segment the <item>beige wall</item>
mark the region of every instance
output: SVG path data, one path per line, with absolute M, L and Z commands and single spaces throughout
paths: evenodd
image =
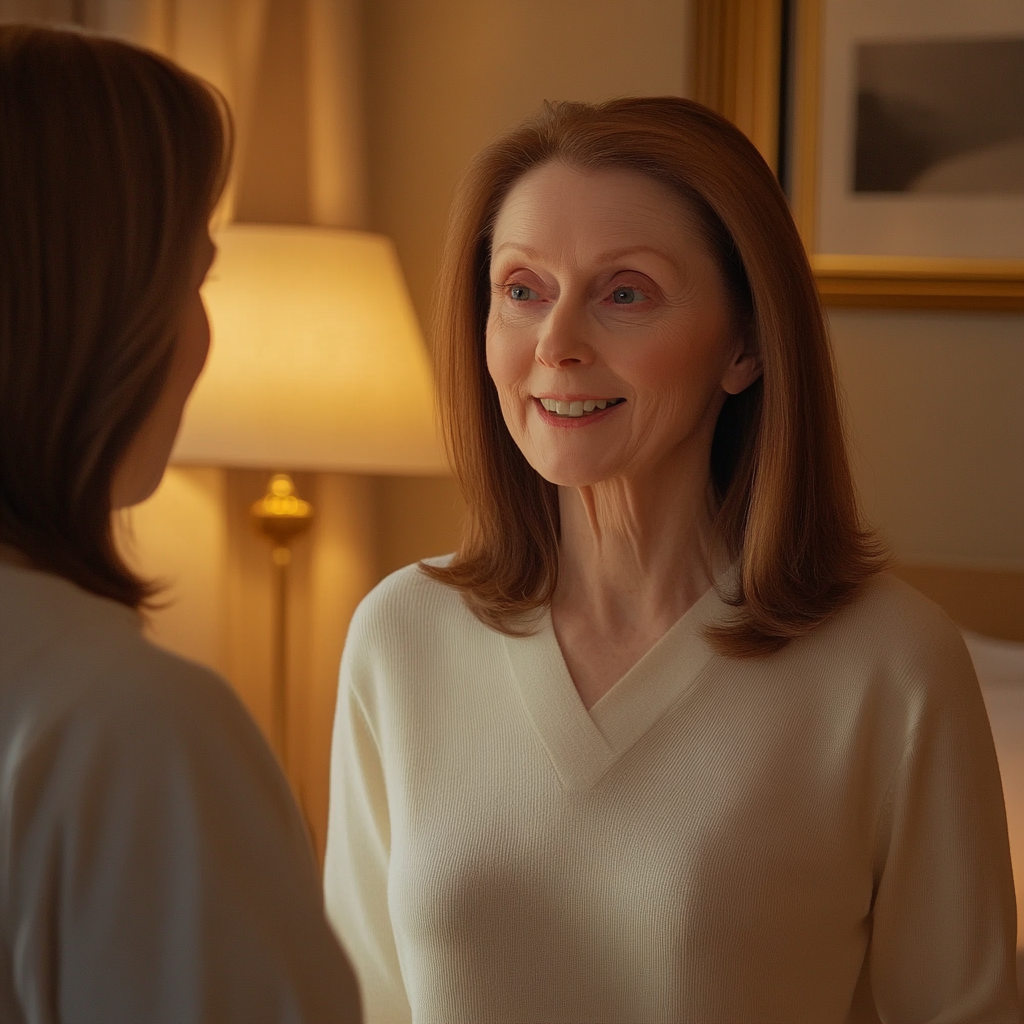
M 866 509 L 903 562 L 1024 569 L 1024 318 L 1006 315 L 834 310 L 830 318 L 841 381 L 846 395 L 856 476 Z

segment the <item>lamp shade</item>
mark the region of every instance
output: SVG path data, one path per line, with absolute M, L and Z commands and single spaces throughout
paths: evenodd
M 187 408 L 172 459 L 178 463 L 399 474 L 441 474 L 447 470 L 436 439 L 431 369 L 393 247 L 386 237 L 367 233 L 302 227 L 232 225 L 216 233 L 217 255 L 202 292 L 211 323 L 212 346 L 209 361 Z

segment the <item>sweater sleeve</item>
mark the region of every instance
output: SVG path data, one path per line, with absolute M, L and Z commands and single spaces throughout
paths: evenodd
M 1014 977 L 1015 903 L 1006 825 L 998 767 L 985 709 L 970 660 L 958 635 L 951 630 L 922 655 L 920 664 L 909 667 L 908 674 L 917 676 L 924 696 L 916 710 L 900 764 L 891 780 L 879 820 L 876 850 L 876 883 L 869 967 L 874 1002 L 882 1022 L 973 1024 L 1020 1021 Z
M 411 1010 L 403 979 L 390 918 L 388 888 L 391 835 L 387 794 L 379 739 L 359 691 L 373 693 L 374 676 L 379 674 L 366 633 L 367 606 L 365 602 L 353 619 L 341 666 L 338 698 L 331 753 L 330 800 L 325 867 L 325 895 L 328 915 L 351 957 L 360 984 L 366 1024 L 408 1024 L 411 1020 Z
M 354 1024 L 360 1019 L 354 977 L 325 919 L 314 858 L 298 810 L 269 749 L 233 693 L 210 672 L 153 649 L 145 650 L 125 656 L 58 711 L 38 706 L 4 765 L 5 920 L 15 993 L 26 1024 Z

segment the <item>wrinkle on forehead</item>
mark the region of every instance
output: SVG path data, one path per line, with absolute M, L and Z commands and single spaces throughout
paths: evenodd
M 607 262 L 641 252 L 650 252 L 676 267 L 681 261 L 681 248 L 696 245 L 710 257 L 697 218 L 668 186 L 642 172 L 621 168 L 581 169 L 557 160 L 532 168 L 513 187 L 497 214 L 492 235 L 492 259 L 511 251 L 533 259 L 552 258 L 579 265 L 582 250 L 586 250 L 586 262 Z M 600 240 L 595 252 L 594 240 Z

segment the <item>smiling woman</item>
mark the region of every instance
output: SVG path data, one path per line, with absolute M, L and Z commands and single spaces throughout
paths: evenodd
M 456 197 L 438 290 L 436 353 L 447 442 L 467 503 L 467 534 L 455 555 L 401 570 L 371 593 L 353 619 L 343 661 L 334 742 L 326 878 L 328 910 L 354 959 L 371 1023 L 417 1020 L 512 1022 L 780 1022 L 974 1021 L 1015 1019 L 1013 891 L 998 771 L 979 688 L 958 630 L 931 604 L 887 574 L 853 497 L 828 341 L 810 269 L 780 187 L 752 145 L 735 127 L 694 102 L 666 98 L 552 105 L 487 148 L 471 166 Z
M 738 563 L 735 617 L 711 628 L 720 649 L 737 655 L 766 653 L 809 631 L 848 599 L 879 566 L 876 547 L 859 520 L 845 453 L 830 351 L 814 285 L 785 198 L 766 165 L 742 134 L 698 105 L 643 99 L 591 108 L 565 103 L 495 143 L 478 157 L 455 201 L 439 287 L 437 347 L 441 409 L 452 459 L 467 494 L 467 539 L 451 565 L 427 569 L 436 578 L 459 588 L 482 620 L 515 633 L 519 614 L 550 602 L 560 573 L 559 524 L 565 512 L 554 481 L 534 471 L 505 421 L 482 341 L 488 317 L 503 323 L 506 316 L 489 293 L 498 284 L 520 285 L 543 306 L 542 279 L 497 281 L 511 253 L 542 256 L 541 247 L 561 244 L 548 222 L 572 233 L 571 212 L 595 192 L 594 173 L 601 170 L 606 193 L 593 221 L 607 228 L 603 254 L 609 258 L 608 298 L 617 285 L 643 302 L 608 302 L 606 308 L 637 305 L 648 335 L 673 331 L 670 321 L 711 315 L 716 300 L 743 352 L 743 368 L 765 372 L 721 389 L 721 414 L 711 418 L 711 495 L 699 487 L 700 516 L 711 524 L 717 556 Z M 668 405 L 634 402 L 615 415 L 644 430 L 644 417 L 672 418 Z M 653 363 L 646 372 L 657 378 L 679 372 L 696 353 L 691 343 L 679 353 L 662 343 L 675 369 Z M 488 248 L 495 231 L 515 219 L 523 238 L 498 240 Z M 664 287 L 631 256 L 658 263 Z M 551 324 L 569 315 L 564 301 Z M 485 293 L 478 284 L 485 273 L 491 286 Z
M 662 184 L 631 171 L 584 172 L 558 161 L 530 171 L 512 190 L 495 223 L 491 267 L 492 294 L 487 327 L 486 360 L 510 434 L 532 467 L 545 479 L 562 486 L 593 485 L 628 472 L 631 477 L 662 473 L 667 459 L 683 458 L 690 447 L 708 448 L 725 395 L 742 392 L 759 374 L 757 357 L 733 323 L 728 295 L 716 264 L 682 204 Z M 585 428 L 586 434 L 556 433 Z M 706 475 L 706 458 L 701 458 L 701 476 Z
M 492 291 L 486 331 L 486 362 L 511 439 L 540 478 L 560 487 L 561 554 L 552 611 L 560 646 L 586 707 L 596 702 L 705 591 L 715 574 L 711 541 L 714 501 L 709 491 L 709 459 L 715 428 L 726 398 L 744 392 L 760 375 L 760 361 L 749 331 L 740 325 L 722 275 L 692 215 L 666 185 L 632 170 L 606 169 L 584 171 L 558 160 L 533 168 L 512 188 L 495 221 L 490 272 Z M 620 506 L 647 511 L 634 519 L 633 544 L 617 545 L 608 529 L 588 530 L 585 522 L 621 521 Z M 672 579 L 623 599 L 623 584 L 641 564 L 649 585 L 659 565 L 673 565 Z M 609 579 L 596 596 L 592 566 Z M 655 521 L 658 509 L 671 510 L 667 520 Z

